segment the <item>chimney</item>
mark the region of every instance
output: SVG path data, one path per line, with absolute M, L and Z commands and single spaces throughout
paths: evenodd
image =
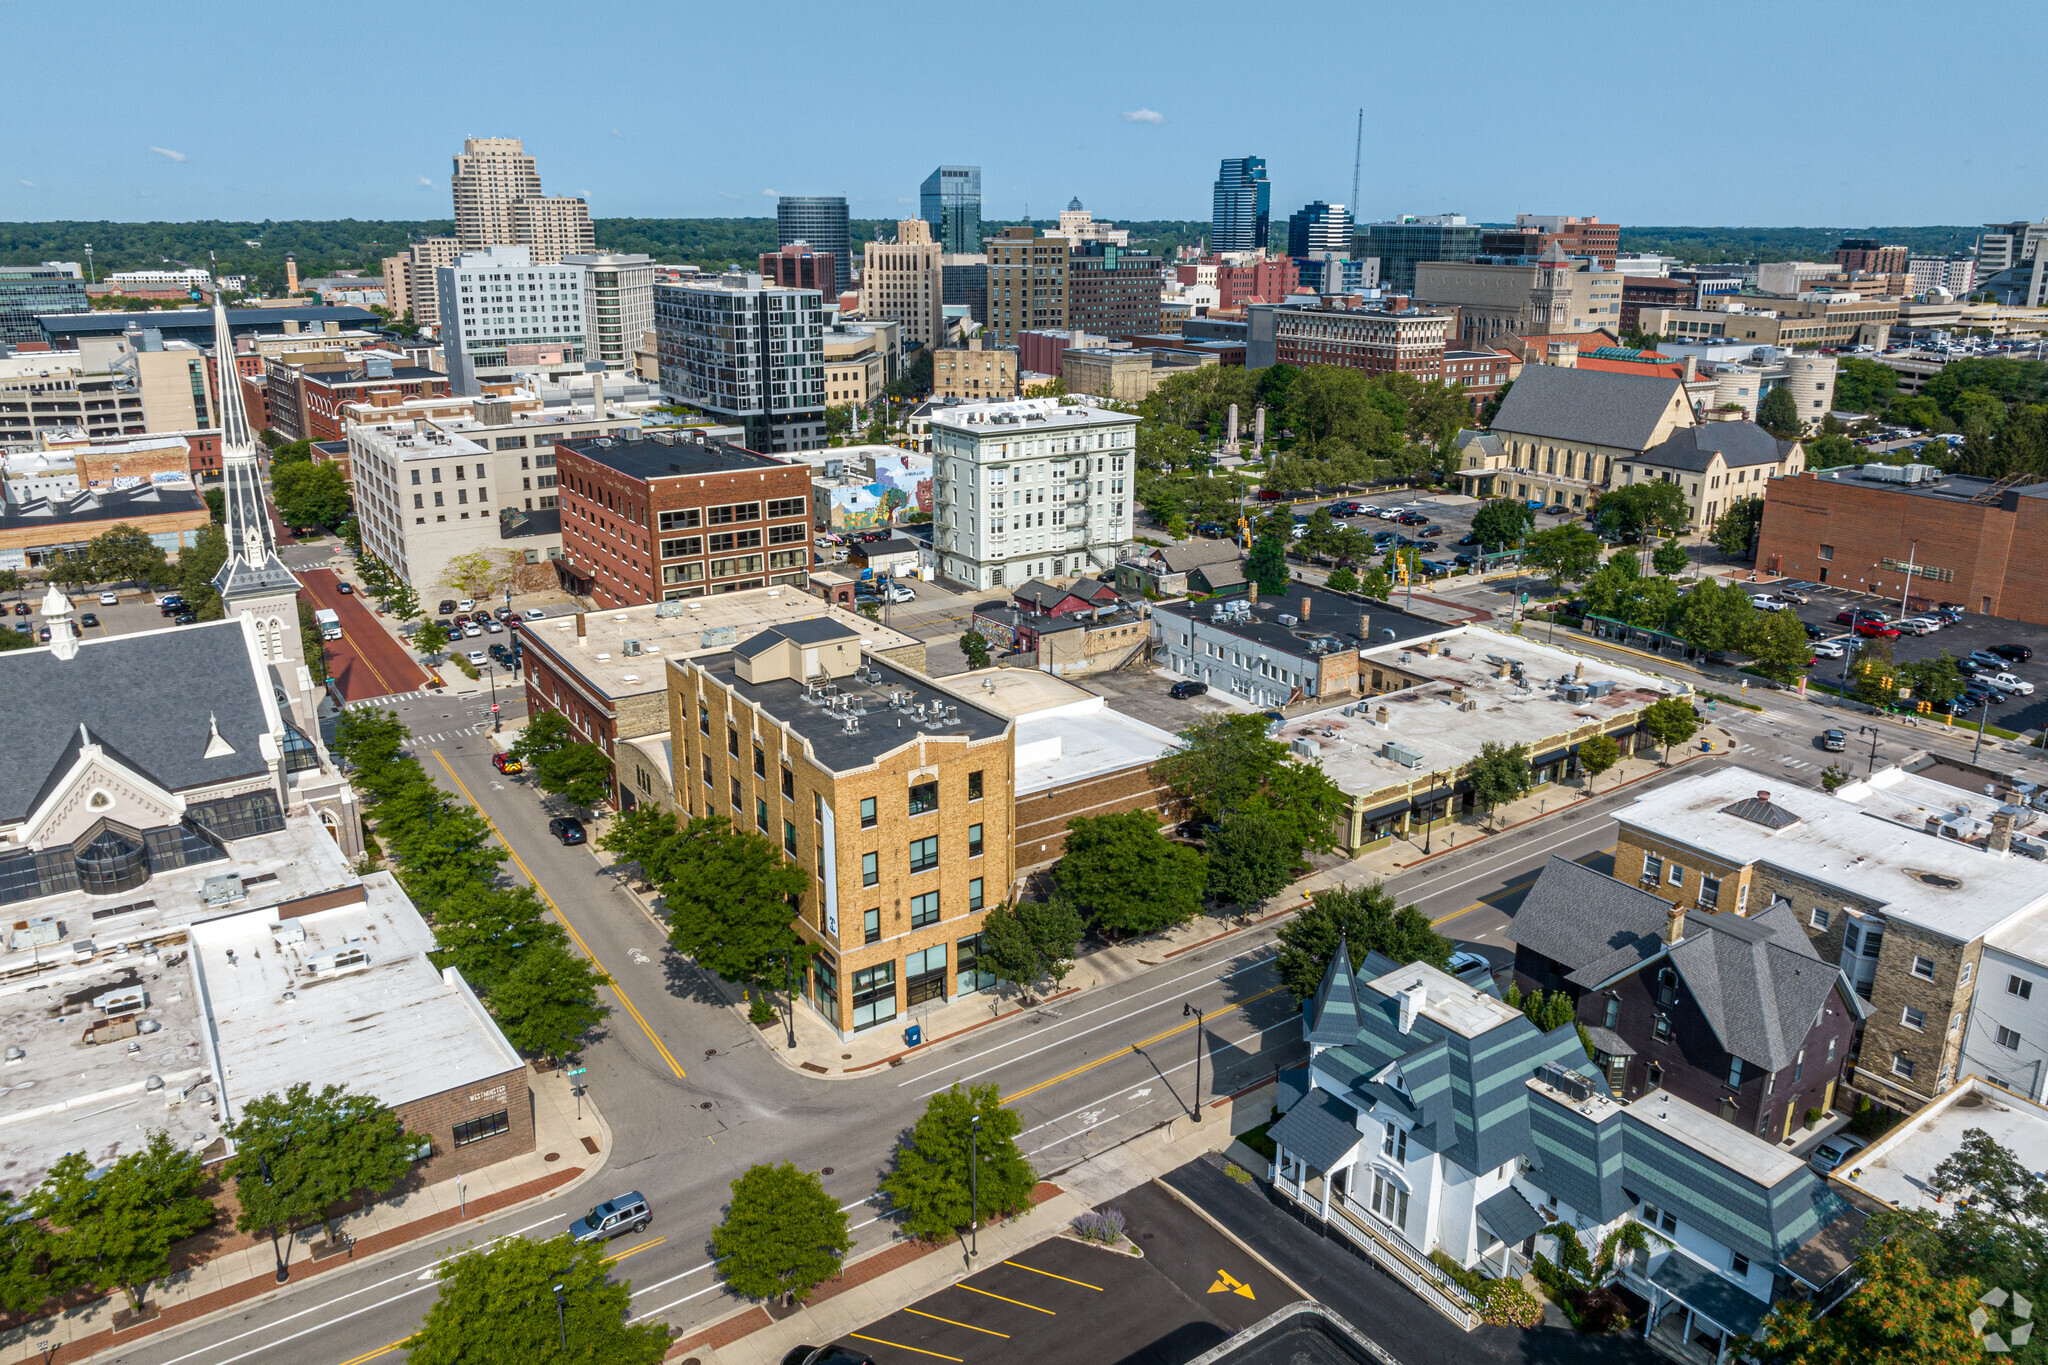
M 1248 584 L 1248 601 L 1252 604 L 1256 604 L 1258 600 L 1259 587 L 1256 581 L 1253 581 Z
M 1583 680 L 1583 660 L 1575 664 L 1574 675 L 1574 681 Z
M 2003 808 L 1992 816 L 1992 828 L 1987 840 L 1987 851 L 1995 854 L 2004 855 L 2010 852 L 2012 843 L 2014 816 L 2010 809 Z
M 1377 707 L 1375 718 L 1377 724 L 1385 726 L 1389 723 L 1390 715 L 1389 708 L 1383 704 Z
M 1370 616 L 1366 613 L 1360 613 L 1358 619 L 1357 635 L 1362 645 L 1370 642 Z
M 1426 1003 L 1427 992 L 1424 983 L 1419 978 L 1414 984 L 1399 993 L 1400 1006 L 1398 1027 L 1401 1034 L 1409 1034 L 1416 1018 Z
M 1677 943 L 1683 939 L 1687 912 L 1683 905 L 1676 905 L 1668 910 L 1663 940 L 1668 945 Z
M 592 371 L 593 391 L 593 415 L 595 420 L 602 421 L 607 417 L 603 385 L 604 379 L 603 370 Z
M 577 648 L 588 648 L 588 642 L 585 612 L 579 610 L 575 615 L 577 643 Z
M 1310 596 L 1304 595 L 1300 600 L 1300 610 L 1299 615 L 1301 620 L 1306 621 L 1310 618 L 1312 600 Z
M 1696 355 L 1688 354 L 1683 359 L 1683 367 L 1682 376 L 1684 381 L 1689 383 L 1695 381 L 1698 376 L 1697 364 L 1698 360 Z
M 1511 664 L 1507 661 L 1503 660 L 1497 664 L 1495 674 L 1496 678 L 1501 679 L 1506 679 L 1510 676 L 1511 670 Z

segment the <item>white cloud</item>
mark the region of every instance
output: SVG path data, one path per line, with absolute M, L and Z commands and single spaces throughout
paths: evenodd
M 781 197 L 781 191 L 770 188 L 764 188 L 760 193 L 766 197 L 777 198 Z
M 1142 107 L 1138 109 L 1122 112 L 1122 118 L 1125 122 L 1155 125 L 1161 125 L 1166 121 L 1164 115 L 1152 109 Z
M 147 148 L 148 151 L 174 163 L 185 163 L 188 159 L 187 155 L 179 151 L 152 145 Z
M 609 130 L 609 134 L 612 138 L 619 139 L 624 139 L 626 135 L 617 128 L 614 127 Z
M 19 182 L 22 186 L 30 188 L 36 188 L 36 182 L 26 179 L 20 179 Z
M 416 176 L 418 186 L 425 188 L 433 188 L 436 182 L 427 176 L 423 175 Z
M 722 198 L 732 200 L 741 200 L 744 196 L 734 193 L 719 191 L 716 193 Z

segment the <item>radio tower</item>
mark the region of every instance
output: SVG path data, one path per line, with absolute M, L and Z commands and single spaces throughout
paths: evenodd
M 1363 108 L 1358 109 L 1354 162 L 1354 171 L 1350 209 L 1353 223 L 1360 221 L 1360 207 L 1359 200 L 1362 157 Z

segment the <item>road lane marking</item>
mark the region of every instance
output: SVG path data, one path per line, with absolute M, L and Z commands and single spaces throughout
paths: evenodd
M 1099 1292 L 1105 1292 L 1101 1287 L 1050 1272 L 1045 1271 L 1011 1260 L 1006 1259 L 1003 1264 L 1044 1276 L 1060 1280 Z
M 903 1312 L 919 1316 L 969 1330 L 1009 1340 L 1011 1335 L 950 1319 L 912 1308 L 904 1308 Z
M 646 1311 L 629 1321 L 640 1322 L 668 1311 L 710 1293 L 726 1290 L 728 1287 L 722 1282 L 715 1282 L 707 1287 L 656 1308 Z
M 372 1361 L 404 1347 L 411 1338 L 405 1338 L 347 1360 L 343 1365 L 364 1365 L 365 1362 Z
M 1229 1292 L 1251 1299 L 1255 1299 L 1255 1295 L 1249 1285 L 1236 1279 L 1226 1271 L 1219 1269 L 1217 1273 L 1217 1280 L 1205 1291 L 1210 1294 Z
M 1485 908 L 1500 909 L 1488 900 L 1482 899 L 1461 909 L 1432 920 L 1432 927 L 1440 926 L 1474 911 Z M 1496 896 L 1506 896 L 1533 885 L 1540 877 L 1540 872 L 1510 884 L 1493 893 Z
M 1055 1311 L 987 1291 L 965 1283 L 959 1283 L 955 1287 L 1048 1315 L 1057 1315 Z
M 959 1363 L 964 1362 L 962 1358 L 892 1342 L 855 1332 L 847 1334 L 852 1338 L 871 1342 L 921 1355 Z
M 604 1258 L 601 1264 L 612 1265 L 642 1251 L 664 1244 L 668 1239 L 664 1237 L 660 1237 Z
M 1081 1065 L 1003 1098 L 1000 1103 L 1006 1106 L 1119 1058 L 1140 1052 L 1144 1048 L 1202 1025 L 1203 1020 L 1195 1020 L 1176 1026 L 1090 1062 Z M 1259 1000 L 1284 990 L 1284 986 L 1277 985 L 1259 992 L 1218 1013 L 1239 1011 Z
M 600 961 L 556 902 L 478 801 L 437 748 L 431 752 L 472 807 L 476 808 L 494 834 L 498 836 L 514 863 L 557 917 L 578 948 L 597 970 L 608 976 Z M 638 1025 L 677 1079 L 683 1079 L 686 1073 L 615 979 L 608 988 Z
M 1098 1124 L 1092 1124 L 1048 1142 L 1024 1154 L 1030 1156 L 1085 1135 L 1093 1129 L 1134 1113 L 1140 1108 L 1149 1107 L 1149 1102 L 1109 1116 Z M 1290 1017 L 1243 1039 L 1231 1040 L 1230 1046 L 1239 1047 L 1255 1039 L 1262 1039 L 1265 1033 L 1298 1028 L 1299 1020 Z M 1076 1109 L 1023 1130 L 1018 1136 L 1025 1136 L 1068 1119 L 1091 1106 L 1084 1105 Z M 1168 1077 L 1193 1067 L 1196 1063 L 1192 1060 L 1175 1066 L 1162 1069 L 1161 1076 Z M 1275 1049 L 1262 1046 L 1256 1051 L 1247 1053 L 1243 1061 L 1255 1061 L 1266 1053 Z M 1090 1104 L 1101 1104 L 1099 1099 Z

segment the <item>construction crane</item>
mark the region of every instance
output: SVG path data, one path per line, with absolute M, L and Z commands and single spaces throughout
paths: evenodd
M 1354 159 L 1354 170 L 1350 208 L 1353 222 L 1358 223 L 1360 210 L 1359 200 L 1362 158 L 1363 109 L 1361 106 L 1358 111 Z

